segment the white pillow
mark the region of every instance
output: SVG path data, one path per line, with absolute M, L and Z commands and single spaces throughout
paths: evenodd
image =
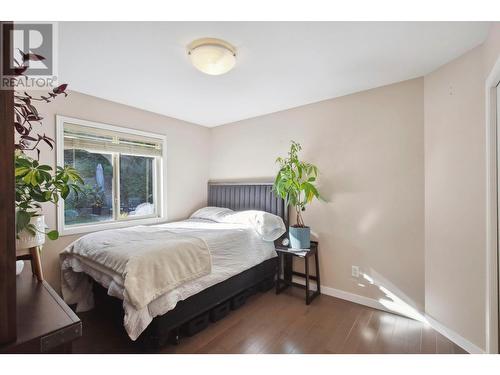
M 227 208 L 215 207 L 205 207 L 200 209 L 193 213 L 190 217 L 192 219 L 202 219 L 209 220 L 217 222 L 222 222 L 222 220 L 225 216 L 235 212 L 232 210 Z
M 267 212 L 255 210 L 249 210 L 247 211 L 243 211 L 231 213 L 224 216 L 223 222 L 228 223 L 246 224 L 252 226 L 262 239 L 266 241 L 273 241 L 277 239 L 286 232 L 286 227 L 281 217 Z

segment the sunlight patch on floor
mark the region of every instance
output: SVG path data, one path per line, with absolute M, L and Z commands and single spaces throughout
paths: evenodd
M 370 284 L 378 288 L 386 297 L 379 298 L 378 301 L 381 304 L 389 311 L 393 312 L 400 315 L 408 317 L 426 324 L 429 324 L 427 320 L 424 315 L 415 308 L 396 295 L 394 292 L 390 291 L 387 287 L 383 286 L 380 282 L 376 282 L 373 278 L 365 273 L 362 273 L 362 277 Z

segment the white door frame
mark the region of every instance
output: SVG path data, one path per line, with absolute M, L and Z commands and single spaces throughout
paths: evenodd
M 499 289 L 498 280 L 499 261 L 498 252 L 498 206 L 497 197 L 499 184 L 498 179 L 497 168 L 500 143 L 498 139 L 499 131 L 497 131 L 497 86 L 500 81 L 500 57 L 494 66 L 487 79 L 485 87 L 486 119 L 486 176 L 487 180 L 486 189 L 486 261 L 486 353 L 499 353 L 499 308 L 498 293 Z

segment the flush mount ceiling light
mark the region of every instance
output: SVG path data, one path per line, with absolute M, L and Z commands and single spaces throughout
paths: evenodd
M 193 65 L 202 72 L 211 75 L 220 75 L 228 72 L 235 66 L 236 60 L 236 48 L 227 42 L 219 39 L 211 38 L 203 38 L 194 41 L 188 45 L 188 54 Z

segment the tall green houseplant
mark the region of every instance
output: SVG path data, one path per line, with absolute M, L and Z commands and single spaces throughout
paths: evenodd
M 300 160 L 298 155 L 302 148 L 300 144 L 292 140 L 290 150 L 286 158 L 278 157 L 276 161 L 279 164 L 280 168 L 274 182 L 273 189 L 276 195 L 284 199 L 286 204 L 294 207 L 296 214 L 296 225 L 290 227 L 289 234 L 292 248 L 310 248 L 310 228 L 305 225 L 302 214 L 308 204 L 312 202 L 314 198 L 321 199 L 318 189 L 315 184 L 318 176 L 318 168 L 313 164 Z
M 38 160 L 40 155 L 40 145 L 45 144 L 53 151 L 55 140 L 43 133 L 38 133 L 35 127 L 42 126 L 43 118 L 36 107 L 36 103 L 50 103 L 61 95 L 67 96 L 67 84 L 61 84 L 43 95 L 38 93 L 34 95 L 24 91 L 14 90 L 14 112 L 15 146 L 16 152 L 14 156 L 15 162 L 16 236 L 16 248 L 23 249 L 37 247 L 45 242 L 45 234 L 51 239 L 57 239 L 59 234 L 56 229 L 46 233 L 44 218 L 41 204 L 47 202 L 58 204 L 59 198 L 66 199 L 72 190 L 77 194 L 81 190 L 78 185 L 84 182 L 76 170 L 68 166 L 58 167 L 54 170 L 51 166 L 40 164 Z M 30 65 L 30 61 L 39 61 L 46 60 L 43 56 L 18 50 L 20 56 L 14 60 L 15 65 L 14 72 L 17 81 L 22 81 Z M 36 160 L 28 156 L 28 152 L 36 152 Z

